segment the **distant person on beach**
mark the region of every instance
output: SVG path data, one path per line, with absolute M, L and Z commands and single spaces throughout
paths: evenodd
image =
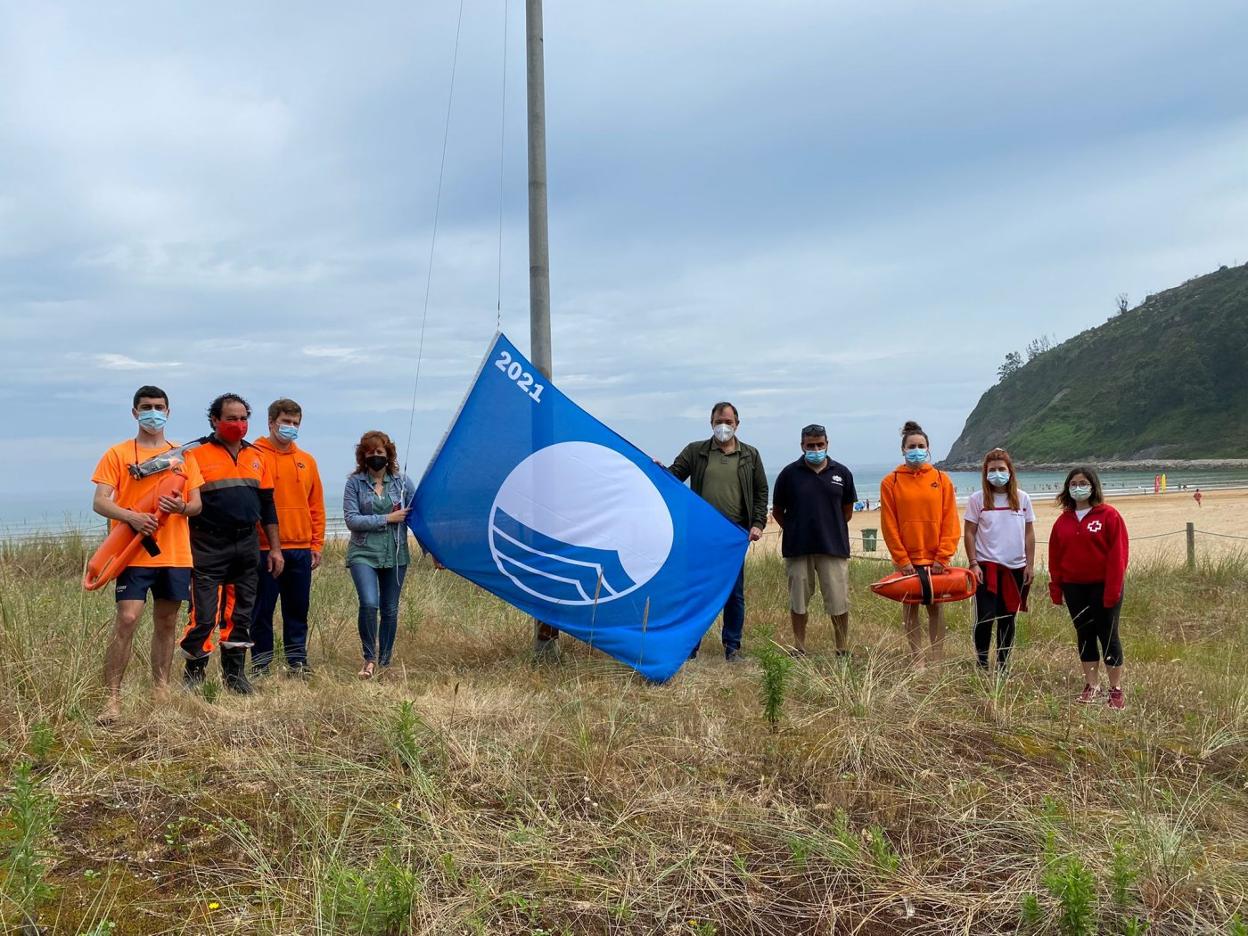
M 1014 640 L 1016 616 L 1020 610 L 1027 610 L 1027 598 L 1034 574 L 1035 539 L 1033 506 L 1027 493 L 1019 490 L 1012 460 L 1005 450 L 998 448 L 987 453 L 981 467 L 982 489 L 973 491 L 967 503 L 964 520 L 965 547 L 978 582 L 974 639 L 978 663 L 981 669 L 987 670 L 995 622 L 998 675 L 1004 675 Z
M 273 618 L 280 597 L 282 624 L 282 648 L 287 668 L 292 675 L 308 675 L 307 638 L 312 574 L 320 565 L 325 533 L 325 511 L 323 490 L 316 460 L 296 444 L 304 412 L 296 401 L 281 397 L 268 407 L 268 433 L 253 443 L 267 464 L 274 486 L 274 501 L 282 537 L 283 570 L 279 578 L 266 574 L 268 562 L 268 541 L 261 531 L 261 571 L 251 636 L 254 643 L 250 654 L 255 675 L 266 675 L 274 656 Z
M 1193 497 L 1198 507 L 1198 508 L 1202 507 L 1203 496 L 1199 488 L 1194 491 Z
M 668 470 L 681 481 L 689 480 L 691 489 L 739 526 L 748 531 L 751 543 L 758 540 L 766 526 L 769 488 L 761 456 L 757 449 L 737 439 L 740 415 L 732 403 L 724 401 L 714 404 L 711 414 L 712 437 L 691 442 L 679 453 Z M 739 659 L 745 619 L 744 562 L 723 610 L 721 634 L 726 659 L 732 663 Z M 698 650 L 696 646 L 689 657 L 696 657 Z
M 357 676 L 364 680 L 371 679 L 378 670 L 390 667 L 397 629 L 400 596 L 410 559 L 406 519 L 416 490 L 412 480 L 398 468 L 396 446 L 386 433 L 374 430 L 364 433 L 355 449 L 356 471 L 347 478 L 343 499 L 344 519 L 350 534 L 346 563 L 356 589 L 359 603 L 357 621 L 364 663 Z
M 827 430 L 821 425 L 811 424 L 802 429 L 800 438 L 801 456 L 781 470 L 775 484 L 772 515 L 783 531 L 781 550 L 785 562 L 789 591 L 789 605 L 795 652 L 804 655 L 809 602 L 818 584 L 825 609 L 832 620 L 837 656 L 848 657 L 849 607 L 848 572 L 850 549 L 848 524 L 852 516 L 857 495 L 852 474 L 846 467 L 828 456 Z
M 1094 703 L 1100 694 L 1099 666 L 1103 657 L 1110 686 L 1107 702 L 1112 709 L 1124 709 L 1125 701 L 1121 683 L 1124 661 L 1118 630 L 1129 549 L 1127 528 L 1118 510 L 1105 503 L 1102 488 L 1097 472 L 1088 466 L 1072 469 L 1056 499 L 1062 510 L 1053 527 L 1049 542 L 1050 597 L 1055 604 L 1065 603 L 1075 626 L 1085 685 L 1077 701 L 1083 704 Z
M 904 461 L 882 480 L 880 492 L 881 529 L 884 539 L 897 569 L 906 574 L 942 574 L 952 561 L 960 536 L 955 490 L 950 477 L 932 466 L 928 436 L 917 422 L 907 421 L 901 431 L 901 445 Z M 919 605 L 902 605 L 903 623 L 914 663 L 920 669 L 924 664 L 923 640 L 919 620 Z M 934 604 L 927 607 L 929 641 L 928 662 L 937 663 L 942 659 L 945 630 L 943 605 Z
M 190 599 L 192 559 L 187 519 L 201 510 L 199 487 L 203 481 L 194 463 L 183 465 L 188 480 L 182 497 L 161 497 L 158 507 L 169 516 L 158 529 L 158 516 L 129 509 L 163 481 L 164 472 L 135 480 L 127 469 L 178 447 L 178 443 L 165 439 L 164 428 L 170 413 L 168 395 L 157 386 L 141 386 L 133 396 L 131 414 L 137 424 L 137 434 L 105 451 L 91 477 L 95 485 L 93 511 L 111 521 L 111 528 L 124 523 L 140 534 L 154 534 L 157 556 L 142 549 L 117 578 L 115 586 L 116 608 L 113 631 L 105 651 L 104 678 L 108 698 L 98 719 L 103 725 L 115 721 L 121 713 L 121 683 L 132 652 L 134 633 L 141 618 L 149 591 L 153 600 L 153 627 L 150 656 L 154 695 L 160 699 L 167 691 L 176 635 L 177 619 L 182 603 Z

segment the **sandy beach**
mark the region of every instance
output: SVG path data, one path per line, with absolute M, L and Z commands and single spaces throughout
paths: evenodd
M 1132 542 L 1132 556 L 1136 559 L 1160 557 L 1182 562 L 1186 555 L 1186 524 L 1191 521 L 1197 530 L 1196 541 L 1197 555 L 1219 555 L 1238 550 L 1248 552 L 1248 490 L 1204 492 L 1202 506 L 1198 507 L 1190 490 L 1159 495 L 1117 496 L 1108 501 L 1124 516 Z M 863 550 L 863 531 L 880 528 L 878 510 L 856 513 L 850 525 L 855 555 L 888 557 L 881 537 L 874 552 Z M 1044 544 L 1058 510 L 1048 496 L 1032 498 L 1037 516 L 1036 531 L 1038 543 Z M 780 531 L 773 521 L 768 527 L 762 540 L 751 547 L 751 552 L 770 552 L 779 550 Z M 1044 562 L 1044 548 L 1041 544 L 1037 551 L 1037 561 Z

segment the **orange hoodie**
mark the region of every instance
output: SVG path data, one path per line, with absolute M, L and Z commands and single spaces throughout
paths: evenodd
M 310 549 L 319 553 L 323 548 L 325 529 L 325 512 L 323 490 L 316 462 L 310 455 L 293 444 L 284 452 L 278 450 L 266 435 L 252 443 L 267 463 L 274 482 L 274 496 L 282 548 Z M 260 545 L 262 550 L 268 550 L 267 538 L 260 530 Z
M 882 480 L 880 490 L 881 522 L 883 537 L 896 565 L 930 565 L 937 561 L 947 565 L 951 562 L 960 538 L 960 527 L 954 486 L 946 474 L 925 463 L 917 472 L 902 464 Z

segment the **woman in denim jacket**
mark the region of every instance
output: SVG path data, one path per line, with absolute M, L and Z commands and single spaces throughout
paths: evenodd
M 364 664 L 358 675 L 362 679 L 372 678 L 378 666 L 389 667 L 397 629 L 399 599 L 409 558 L 407 518 L 415 491 L 412 481 L 398 470 L 396 447 L 387 434 L 374 430 L 363 434 L 355 450 L 357 470 L 348 477 L 344 491 L 343 512 L 346 524 L 351 534 L 346 559 L 359 599 L 358 621 Z

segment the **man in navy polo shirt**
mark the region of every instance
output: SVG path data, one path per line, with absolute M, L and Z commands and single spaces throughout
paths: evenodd
M 773 517 L 782 530 L 782 551 L 788 576 L 791 620 L 796 652 L 804 655 L 808 604 L 814 594 L 817 582 L 826 609 L 833 622 L 837 656 L 848 656 L 849 603 L 848 598 L 848 566 L 850 549 L 848 525 L 857 496 L 851 472 L 843 465 L 829 458 L 826 430 L 822 425 L 813 424 L 805 427 L 801 434 L 802 457 L 785 467 L 777 479 L 773 494 Z

